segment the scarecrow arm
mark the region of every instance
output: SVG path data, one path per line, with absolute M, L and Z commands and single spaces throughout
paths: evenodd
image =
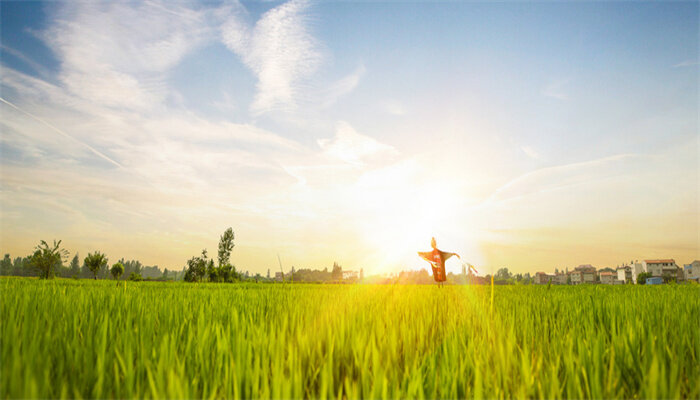
M 445 252 L 441 252 L 442 258 L 442 259 L 446 261 L 448 259 L 453 256 L 456 256 L 461 259 L 461 258 L 458 254 L 454 253 Z
M 432 252 L 418 252 L 418 255 L 425 260 L 431 263 L 431 265 L 434 261 L 432 259 Z

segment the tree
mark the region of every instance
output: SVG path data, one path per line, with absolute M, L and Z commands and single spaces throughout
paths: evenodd
M 139 273 L 133 272 L 132 272 L 129 277 L 129 280 L 132 281 L 140 281 L 143 279 L 141 275 Z
M 218 266 L 220 267 L 228 263 L 230 258 L 231 253 L 234 246 L 233 239 L 234 241 L 234 233 L 231 227 L 229 227 L 220 238 L 219 246 L 218 251 Z
M 342 268 L 341 266 L 336 263 L 338 262 L 334 262 L 333 268 L 331 274 L 332 279 L 336 281 L 341 281 L 343 277 Z
M 44 240 L 41 240 L 40 244 L 36 246 L 35 251 L 30 257 L 30 263 L 40 271 L 40 278 L 47 279 L 53 277 L 55 269 L 60 267 L 62 264 L 64 259 L 68 257 L 68 252 L 60 247 L 61 240 L 57 241 L 53 240 L 53 246 L 49 246 Z
M 201 281 L 204 276 L 206 275 L 207 271 L 208 258 L 206 249 L 204 249 L 201 254 L 201 256 L 192 257 L 191 259 L 187 261 L 187 271 L 185 274 L 185 280 L 189 282 L 196 282 Z
M 94 279 L 97 280 L 97 274 L 101 268 L 105 268 L 108 264 L 108 260 L 105 255 L 97 251 L 93 253 L 89 253 L 87 257 L 85 258 L 84 263 L 93 274 Z
M 362 268 L 360 270 L 359 280 L 362 281 L 364 280 L 364 272 Z
M 169 280 L 168 279 L 169 272 L 167 268 L 164 269 L 166 270 L 164 270 L 162 278 L 165 280 Z
M 648 272 L 642 272 L 638 274 L 637 279 L 637 284 L 643 285 L 646 284 L 646 279 L 653 276 L 652 275 L 652 274 Z
M 221 268 L 219 268 L 215 267 L 214 261 L 213 259 L 209 259 L 206 265 L 206 271 L 210 282 L 220 282 L 223 278 L 220 273 L 221 272 Z
M 494 279 L 501 280 L 506 280 L 510 279 L 513 275 L 509 272 L 508 268 L 500 268 L 497 272 L 494 277 Z
M 10 254 L 5 254 L 5 255 L 2 261 L 0 261 L 0 275 L 10 275 L 12 271 L 12 260 L 10 256 Z
M 78 277 L 80 274 L 80 269 L 79 256 L 77 252 L 71 261 L 69 272 L 71 277 Z
M 210 280 L 221 282 L 231 282 L 238 279 L 238 275 L 235 268 L 230 262 L 230 258 L 233 247 L 235 246 L 233 242 L 234 238 L 234 231 L 229 227 L 220 238 L 218 250 L 218 266 L 213 275 L 215 279 L 211 279 L 212 274 L 210 274 Z M 212 268 L 213 266 L 213 259 L 212 261 Z
M 119 277 L 123 274 L 124 270 L 124 267 L 122 263 L 118 262 L 113 265 L 113 266 L 110 271 L 115 280 L 119 279 Z

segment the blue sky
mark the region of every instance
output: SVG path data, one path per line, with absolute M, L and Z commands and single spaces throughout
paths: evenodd
M 588 263 L 609 266 L 634 258 L 675 257 L 682 263 L 699 257 L 698 168 L 698 2 L 519 3 L 353 2 L 162 2 L 128 3 L 2 2 L 1 48 L 2 132 L 2 251 L 24 254 L 40 239 L 62 238 L 71 251 L 105 250 L 111 258 L 138 257 L 147 263 L 177 268 L 203 247 L 214 249 L 219 233 L 231 225 L 238 236 L 237 261 L 250 271 L 266 271 L 281 252 L 294 265 L 321 268 L 334 262 L 377 272 L 422 267 L 413 247 L 427 246 L 431 237 L 489 269 L 505 265 L 523 272 Z

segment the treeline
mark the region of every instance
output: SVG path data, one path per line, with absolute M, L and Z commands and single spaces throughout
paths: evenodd
M 431 273 L 425 269 L 420 270 L 402 271 L 395 275 L 389 276 L 375 275 L 362 279 L 363 283 L 389 284 L 434 284 L 435 282 Z M 446 275 L 446 283 L 455 285 L 474 284 L 479 284 L 486 285 L 491 284 L 491 274 L 480 276 L 475 275 L 463 265 L 462 274 L 450 272 Z M 493 282 L 497 285 L 515 285 L 519 284 L 523 285 L 534 284 L 534 279 L 529 273 L 521 274 L 513 274 L 506 268 L 501 268 L 493 276 Z
M 97 251 L 90 253 L 82 260 L 78 252 L 70 259 L 68 252 L 60 247 L 61 241 L 54 241 L 52 246 L 42 240 L 33 253 L 27 256 L 12 258 L 10 254 L 5 254 L 0 263 L 0 276 L 16 276 L 50 278 L 54 277 L 84 279 L 103 279 L 114 278 L 110 273 L 109 260 L 105 255 Z M 147 266 L 136 260 L 127 260 L 122 258 L 117 262 L 123 266 L 123 273 L 117 278 L 123 280 L 176 280 L 182 277 L 182 273 L 177 271 L 162 270 L 157 266 Z

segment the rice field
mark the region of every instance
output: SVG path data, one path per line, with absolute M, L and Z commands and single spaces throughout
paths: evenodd
M 700 398 L 700 287 L 696 285 L 624 286 L 495 286 L 458 286 L 360 285 L 202 284 L 143 282 L 117 285 L 112 281 L 1 278 L 0 331 L 1 335 L 0 398 L 403 398 Z

